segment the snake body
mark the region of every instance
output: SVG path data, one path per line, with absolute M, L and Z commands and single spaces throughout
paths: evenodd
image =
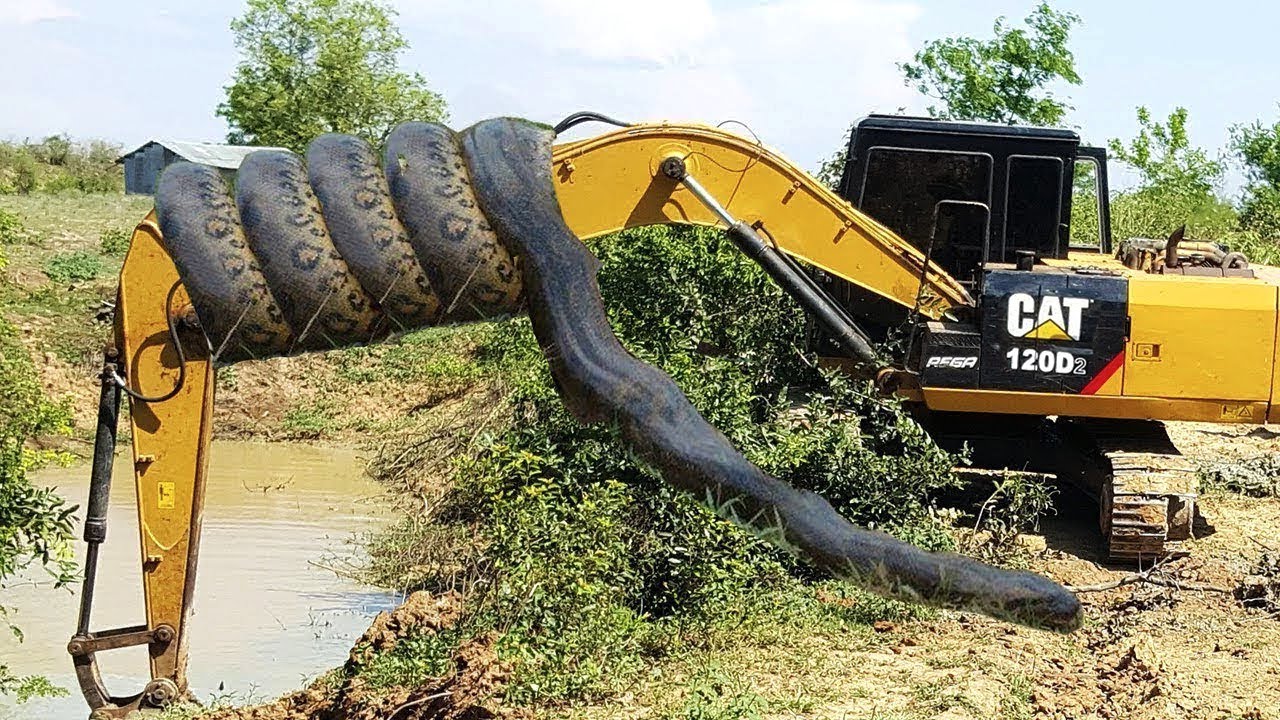
M 161 231 L 219 362 L 371 341 L 397 329 L 516 313 L 525 303 L 564 404 L 580 422 L 616 422 L 626 443 L 670 483 L 697 496 L 722 515 L 802 555 L 829 572 L 882 593 L 943 606 L 970 609 L 1032 625 L 1066 630 L 1080 624 L 1080 604 L 1073 594 L 1041 575 L 997 568 L 958 555 L 926 552 L 884 534 L 849 524 L 821 495 L 796 489 L 758 470 L 700 415 L 668 375 L 628 354 L 610 329 L 596 278 L 598 261 L 564 223 L 551 176 L 552 132 L 520 120 L 500 119 L 481 122 L 459 135 L 440 125 L 413 122 L 399 127 L 389 138 L 381 177 L 374 168 L 371 151 L 355 138 L 327 134 L 310 145 L 306 170 L 296 157 L 276 151 L 252 154 L 240 172 L 233 206 L 215 170 L 175 164 L 162 177 L 156 200 Z

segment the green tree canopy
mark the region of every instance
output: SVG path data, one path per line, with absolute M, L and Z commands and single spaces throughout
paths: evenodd
M 9 583 L 22 579 L 27 571 L 44 567 L 57 587 L 72 581 L 75 568 L 70 552 L 73 507 L 69 507 L 51 489 L 33 486 L 26 471 L 42 460 L 41 455 L 27 446 L 27 441 L 35 437 L 65 430 L 69 417 L 65 408 L 49 403 L 45 398 L 30 358 L 11 327 L 0 319 L 0 631 L 6 628 L 21 639 L 22 635 L 5 603 L 4 590 Z M 0 694 L 14 693 L 20 701 L 35 695 L 61 693 L 41 677 L 18 677 L 4 660 L 0 660 Z
M 1057 12 L 1042 2 L 1025 21 L 1026 28 L 1010 26 L 1004 16 L 995 20 L 992 38 L 985 40 L 969 37 L 950 37 L 929 42 L 916 54 L 913 62 L 898 64 L 906 83 L 939 103 L 928 108 L 930 115 L 941 119 L 976 120 L 1012 124 L 1057 125 L 1071 108 L 1046 88 L 1057 80 L 1078 86 L 1082 82 L 1075 68 L 1074 57 L 1068 46 L 1071 28 L 1080 22 L 1075 14 Z
M 1254 231 L 1267 238 L 1274 239 L 1280 238 L 1280 122 L 1267 126 L 1260 122 L 1247 125 L 1238 125 L 1232 128 L 1232 141 L 1231 145 L 1244 167 L 1248 181 L 1241 202 L 1241 222 L 1244 229 Z
M 1154 119 L 1146 107 L 1138 107 L 1139 133 L 1127 144 L 1119 139 L 1112 139 L 1109 144 L 1110 151 L 1116 159 L 1129 165 L 1139 172 L 1141 189 L 1156 189 L 1166 192 L 1198 196 L 1211 195 L 1223 178 L 1225 166 L 1221 159 L 1212 158 L 1203 149 L 1192 146 L 1187 131 L 1188 111 L 1181 107 L 1176 108 L 1163 123 Z
M 1114 197 L 1112 203 L 1113 228 L 1118 241 L 1130 237 L 1165 237 L 1182 224 L 1187 224 L 1192 237 L 1200 239 L 1224 239 L 1235 230 L 1238 220 L 1235 210 L 1218 196 L 1217 191 L 1224 177 L 1226 167 L 1223 161 L 1191 143 L 1187 130 L 1188 114 L 1185 108 L 1176 108 L 1163 122 L 1155 119 L 1146 107 L 1138 107 L 1139 132 L 1130 141 L 1113 139 L 1108 143 L 1112 156 L 1137 171 L 1139 178 L 1137 187 Z
M 230 124 L 229 142 L 281 146 L 301 151 L 312 138 L 327 131 L 355 134 L 377 145 L 397 123 L 407 120 L 439 121 L 447 117 L 445 100 L 429 88 L 421 74 L 401 71 L 398 60 L 408 46 L 394 21 L 395 11 L 379 0 L 248 0 L 247 11 L 230 25 L 242 57 L 217 113 Z

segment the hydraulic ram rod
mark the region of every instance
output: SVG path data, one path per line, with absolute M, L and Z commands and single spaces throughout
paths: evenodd
M 688 171 L 684 161 L 677 157 L 669 157 L 662 162 L 661 169 L 664 175 L 680 182 L 706 207 L 726 225 L 726 233 L 740 251 L 759 265 L 783 290 L 800 304 L 803 310 L 822 325 L 851 356 L 870 369 L 878 369 L 883 365 L 866 335 L 813 280 L 799 269 L 777 250 L 763 240 L 753 227 L 732 216 Z

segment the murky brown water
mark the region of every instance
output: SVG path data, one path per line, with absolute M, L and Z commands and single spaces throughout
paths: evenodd
M 379 488 L 362 473 L 363 461 L 351 450 L 280 444 L 217 442 L 213 444 L 195 608 L 192 618 L 189 671 L 193 690 L 203 701 L 216 694 L 232 694 L 238 699 L 271 697 L 296 688 L 312 676 L 342 663 L 350 646 L 377 612 L 396 604 L 395 596 L 339 578 L 316 564 L 334 556 L 350 558 L 354 551 L 347 540 L 380 522 Z M 0 720 L 83 720 L 87 715 L 64 647 L 74 628 L 79 593 L 27 585 L 5 589 L 5 605 L 19 608 L 13 619 L 27 635 L 24 643 L 0 636 L 0 658 L 21 674 L 42 674 L 71 691 L 71 697 L 14 705 L 11 699 L 0 698 Z M 103 549 L 93 623 L 94 630 L 130 625 L 143 621 L 133 484 L 127 453 L 116 460 L 108 542 Z M 145 649 L 133 648 L 100 655 L 107 687 L 118 694 L 135 693 L 146 680 Z M 88 466 L 41 471 L 36 481 L 55 486 L 70 502 L 83 505 L 87 498 Z

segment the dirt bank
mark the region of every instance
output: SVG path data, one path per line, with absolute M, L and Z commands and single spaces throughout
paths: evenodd
M 332 678 L 323 678 L 308 688 L 262 706 L 216 711 L 207 715 L 208 720 L 416 720 L 478 720 L 513 714 L 498 705 L 498 697 L 510 670 L 509 666 L 498 660 L 495 648 L 497 636 L 487 635 L 464 643 L 452 656 L 451 672 L 410 687 L 372 687 L 365 679 L 353 678 L 336 681 Z M 391 650 L 400 641 L 417 633 L 439 633 L 451 627 L 459 619 L 460 599 L 457 595 L 432 596 L 416 592 L 398 609 L 378 615 L 370 628 L 356 643 L 344 672 L 356 672 L 377 653 Z

